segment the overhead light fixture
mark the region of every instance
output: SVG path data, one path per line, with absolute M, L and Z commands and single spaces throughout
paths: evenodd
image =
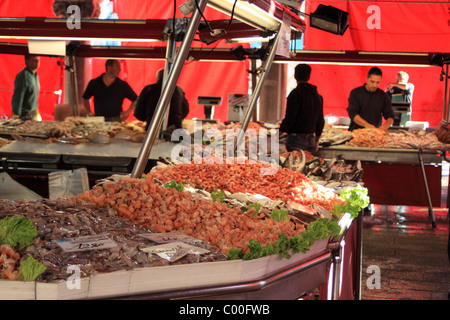
M 275 34 L 272 35 L 267 37 L 249 37 L 237 38 L 227 39 L 226 42 L 229 43 L 244 43 L 257 42 L 259 43 L 268 42 L 274 38 L 275 36 Z
M 282 22 L 280 21 L 266 11 L 262 9 L 257 6 L 245 1 L 225 0 L 208 0 L 208 6 L 228 15 L 233 14 L 233 17 L 254 27 L 262 30 L 266 30 L 277 31 Z
M 28 40 L 28 50 L 29 54 L 38 55 L 62 56 L 66 56 L 66 42 L 61 40 L 58 41 L 54 40 Z
M 314 13 L 310 13 L 310 26 L 319 29 L 335 34 L 339 35 L 343 35 L 348 27 L 348 13 L 346 12 L 331 6 L 327 6 L 320 4 Z
M 280 3 L 293 7 L 298 7 L 302 4 L 303 0 L 276 0 Z
M 441 53 L 436 53 L 431 57 L 430 62 L 432 65 L 441 66 L 442 66 L 445 64 L 450 64 L 450 53 L 445 53 L 447 54 Z

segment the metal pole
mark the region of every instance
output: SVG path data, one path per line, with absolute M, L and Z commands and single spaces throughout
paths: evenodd
M 444 82 L 445 86 L 444 93 L 444 101 L 443 110 L 444 108 L 443 120 L 449 121 L 449 117 L 447 101 L 448 95 L 448 76 L 449 66 L 447 63 L 446 67 L 446 71 L 444 75 Z
M 258 77 L 257 76 L 257 60 L 255 59 L 251 59 L 251 76 L 252 82 L 251 80 L 252 86 L 252 94 L 255 90 L 256 86 Z M 253 121 L 256 121 L 257 119 L 257 110 L 258 109 L 254 108 L 253 113 Z
M 168 42 L 166 53 L 165 69 L 164 70 L 163 83 L 161 95 L 164 92 L 168 77 L 169 73 L 171 70 L 173 66 L 173 61 L 175 56 L 176 48 L 176 42 L 174 34 L 175 30 L 173 30 Z M 168 125 L 168 115 L 170 111 L 170 102 L 169 105 L 165 113 L 164 120 L 163 130 L 166 130 Z
M 419 163 L 421 168 L 422 176 L 426 193 L 428 204 L 429 215 L 432 221 L 432 229 L 434 230 L 436 227 L 436 222 L 434 212 L 433 210 L 431 198 L 427 181 L 423 158 L 421 149 L 419 149 L 418 153 Z
M 361 290 L 362 268 L 362 255 L 363 233 L 363 220 L 364 210 L 361 211 L 358 216 L 356 221 L 357 225 L 356 229 L 357 231 L 357 244 L 355 256 L 355 263 L 356 267 L 355 274 L 355 300 L 361 300 Z
M 73 116 L 79 116 L 78 94 L 78 86 L 76 68 L 76 59 L 74 55 L 70 56 L 71 69 L 72 99 L 72 112 Z
M 448 89 L 449 70 L 449 64 L 446 64 L 445 84 L 445 100 L 447 104 L 446 109 L 446 121 L 449 122 L 450 112 L 450 101 L 449 97 L 450 89 Z
M 332 261 L 333 271 L 331 289 L 331 294 L 330 299 L 333 300 L 339 300 L 340 294 L 340 280 L 341 256 L 341 243 L 339 243 L 339 247 L 332 251 Z
M 245 132 L 248 126 L 249 122 L 254 110 L 262 88 L 262 86 L 266 78 L 275 56 L 280 37 L 280 31 L 279 29 L 275 38 L 269 54 L 266 60 L 257 84 L 255 88 L 254 92 L 252 92 L 252 98 L 247 111 L 242 122 L 241 129 L 238 134 L 236 141 L 235 151 L 237 149 L 241 142 L 244 136 L 244 132 Z
M 163 118 L 175 89 L 177 81 L 179 77 L 184 63 L 189 53 L 190 47 L 192 43 L 199 25 L 201 17 L 201 13 L 205 8 L 208 0 L 199 0 L 198 5 L 199 10 L 195 9 L 193 13 L 185 35 L 174 61 L 173 66 L 168 76 L 166 84 L 158 102 L 156 109 L 143 142 L 142 146 L 131 174 L 131 178 L 136 178 L 141 176 L 148 161 L 151 150 L 162 124 Z

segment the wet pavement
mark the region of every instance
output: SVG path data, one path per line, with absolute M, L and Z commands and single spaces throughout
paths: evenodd
M 448 247 L 449 227 L 446 208 L 433 208 L 437 228 L 433 228 L 427 207 L 371 205 L 371 211 L 363 216 L 361 300 L 448 300 L 450 287 L 450 265 L 448 253 Z M 374 285 L 379 283 L 379 289 Z

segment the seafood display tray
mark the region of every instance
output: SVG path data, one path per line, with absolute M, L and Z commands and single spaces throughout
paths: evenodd
M 377 161 L 384 162 L 413 163 L 415 164 L 419 163 L 418 157 L 420 152 L 418 149 L 386 149 L 362 147 L 353 147 L 332 146 L 328 147 L 319 148 L 318 155 L 325 159 L 330 159 L 339 157 L 345 160 Z M 442 156 L 437 155 L 436 151 L 430 150 L 422 150 L 421 154 L 425 163 L 442 163 Z
M 17 140 L 1 148 L 0 147 L 0 152 L 6 154 L 15 154 L 30 153 L 40 155 L 68 155 L 85 156 L 108 157 L 124 157 L 137 158 L 141 149 L 141 143 L 132 142 L 118 139 L 114 140 L 109 143 L 79 143 L 81 144 L 47 143 L 41 142 L 29 139 L 29 140 L 21 141 Z M 154 145 L 149 156 L 149 159 L 157 159 L 160 157 L 170 157 L 172 150 L 175 145 L 174 143 L 162 140 L 158 140 Z
M 291 268 L 307 264 L 315 259 L 328 253 L 328 240 L 320 240 L 313 245 L 308 252 L 293 254 L 289 260 L 278 255 L 273 255 L 249 261 L 237 260 L 188 264 L 180 265 L 135 269 L 128 271 L 120 271 L 93 275 L 88 278 L 72 279 L 66 282 L 43 283 L 38 281 L 26 282 L 7 280 L 0 280 L 0 299 L 45 300 L 99 299 L 161 293 L 177 290 L 186 290 L 199 288 L 236 285 L 240 285 L 259 280 L 269 276 L 285 273 Z M 311 290 L 324 283 L 326 276 L 326 268 L 322 267 L 322 271 L 312 277 L 309 273 L 305 282 L 312 287 L 306 289 Z M 328 263 L 332 260 L 326 256 L 324 262 Z

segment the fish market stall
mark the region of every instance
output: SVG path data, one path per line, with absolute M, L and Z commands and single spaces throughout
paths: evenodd
M 375 204 L 423 206 L 428 206 L 433 225 L 435 224 L 432 207 L 441 207 L 442 153 L 449 146 L 439 142 L 434 132 L 427 132 L 423 131 L 416 133 L 405 130 L 392 130 L 384 134 L 376 129 L 362 129 L 353 134 L 352 138 L 341 144 L 321 146 L 318 153 L 322 157 L 328 159 L 338 158 L 350 161 L 360 161 L 364 172 L 362 179 L 364 185 L 368 188 L 371 202 Z
M 244 179 L 247 183 L 234 184 L 208 179 L 209 165 L 162 165 L 139 179 L 118 175 L 104 181 L 84 194 L 66 199 L 26 201 L 0 200 L 0 240 L 3 260 L 9 261 L 1 266 L 0 275 L 7 280 L 0 280 L 2 298 L 41 299 L 151 298 L 240 297 L 264 299 L 284 299 L 297 298 L 327 282 L 327 270 L 336 257 L 337 248 L 355 214 L 345 195 L 341 198 L 333 190 L 317 185 L 299 173 L 280 168 L 274 177 L 259 175 L 259 171 L 263 166 L 258 164 L 212 165 L 214 170 L 228 171 L 229 182 Z M 292 185 L 269 184 L 274 178 L 284 180 L 286 175 L 293 179 Z M 279 195 L 277 201 L 264 196 L 267 190 Z M 350 214 L 346 211 L 352 211 L 352 219 L 344 219 Z M 352 195 L 361 188 L 348 190 Z M 330 207 L 337 218 L 332 218 Z M 185 175 L 186 170 L 194 174 Z
M 339 260 L 341 241 L 355 217 L 362 209 L 349 202 L 354 192 L 365 197 L 363 189 L 358 185 L 338 193 L 309 179 L 298 171 L 260 163 L 158 164 L 148 174 L 146 169 L 152 153 L 158 146 L 157 140 L 166 111 L 201 18 L 200 13 L 206 5 L 206 1 L 198 1 L 199 10 L 194 11 L 170 71 L 150 125 L 143 138 L 131 175 L 116 175 L 102 181 L 86 192 L 74 197 L 52 200 L 0 202 L 3 230 L 18 229 L 18 224 L 28 229 L 6 244 L 1 236 L 3 259 L 8 259 L 1 276 L 10 280 L 2 280 L 0 286 L 7 295 L 30 299 L 82 299 L 139 297 L 146 298 L 184 298 L 215 295 L 252 298 L 297 298 L 327 282 L 327 274 L 331 274 L 331 289 L 339 288 L 341 267 L 330 273 L 329 268 Z M 281 33 L 278 22 L 274 28 L 275 35 L 241 127 L 246 131 L 263 83 L 274 57 Z M 104 136 L 93 136 L 91 143 L 103 143 Z M 244 134 L 240 131 L 237 137 L 238 145 Z M 5 147 L 13 149 L 20 144 L 15 143 Z M 113 155 L 120 156 L 120 150 L 114 150 Z M 268 170 L 269 174 L 260 174 L 262 169 Z
M 121 122 L 105 122 L 101 120 L 77 117 L 69 117 L 64 121 L 23 121 L 16 119 L 0 119 L 0 146 L 1 170 L 6 172 L 19 182 L 25 185 L 43 197 L 48 197 L 48 189 L 41 186 L 47 182 L 49 173 L 80 168 L 86 168 L 92 186 L 96 180 L 118 173 L 129 173 L 133 167 L 140 150 L 145 129 L 144 123 L 138 121 L 129 123 Z M 159 157 L 170 157 L 174 143 L 158 138 L 150 155 L 146 169 L 149 171 Z

